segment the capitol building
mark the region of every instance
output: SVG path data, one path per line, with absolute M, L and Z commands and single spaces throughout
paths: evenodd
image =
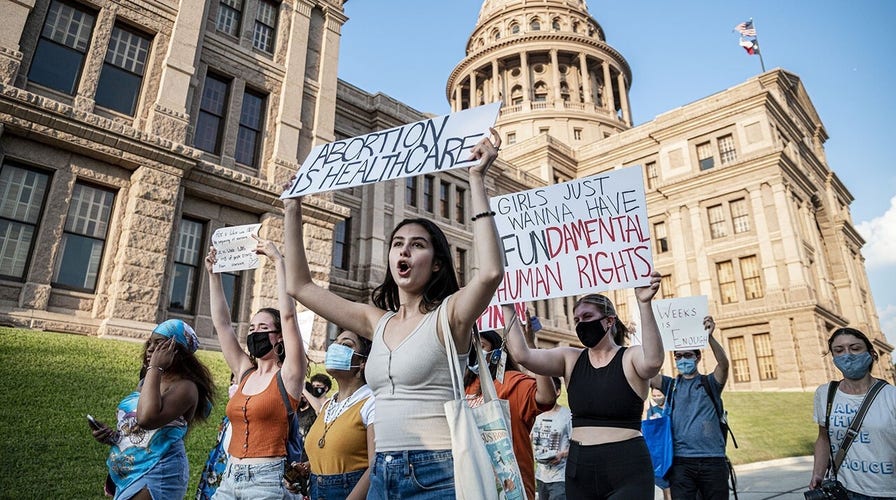
M 193 324 L 205 345 L 215 346 L 203 260 L 215 229 L 261 222 L 261 237 L 283 240 L 281 189 L 314 146 L 422 120 L 431 116 L 381 93 L 372 94 L 337 78 L 341 28 L 347 21 L 342 0 L 2 0 L 0 45 L 0 325 L 91 335 L 144 337 L 157 322 L 176 317 Z M 629 94 L 634 69 L 613 46 L 583 0 L 484 0 L 464 56 L 445 81 L 445 96 L 454 112 L 502 100 L 497 126 L 504 144 L 488 181 L 491 195 L 511 193 L 636 165 L 643 169 L 655 268 L 663 275 L 659 298 L 705 295 L 732 364 L 728 391 L 811 390 L 839 374 L 824 353 L 832 330 L 848 325 L 868 333 L 881 358 L 873 375 L 893 381 L 892 347 L 882 334 L 861 251 L 864 242 L 850 219 L 851 193 L 825 160 L 826 130 L 798 74 L 776 68 L 635 126 Z M 447 233 L 461 283 L 476 270 L 471 243 L 470 201 L 465 168 L 304 197 L 306 249 L 315 279 L 347 299 L 366 302 L 385 274 L 389 233 L 406 216 L 434 219 Z M 275 273 L 272 266 L 223 275 L 234 324 L 244 337 L 253 311 L 276 303 Z M 529 304 L 543 325 L 536 342 L 542 347 L 577 344 L 572 322 L 573 296 Z M 307 330 L 313 355 L 320 358 L 336 330 L 318 317 Z M 622 321 L 634 325 L 635 298 L 632 290 L 609 291 Z

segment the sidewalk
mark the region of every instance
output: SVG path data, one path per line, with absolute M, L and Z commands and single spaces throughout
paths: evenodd
M 794 457 L 763 462 L 759 462 L 735 466 L 738 500 L 801 500 L 805 498 L 803 494 L 808 488 L 813 462 L 813 456 Z M 658 488 L 655 500 L 662 500 L 662 493 Z

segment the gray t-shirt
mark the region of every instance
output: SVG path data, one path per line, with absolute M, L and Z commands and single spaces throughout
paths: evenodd
M 725 457 L 725 439 L 720 428 L 717 414 L 712 402 L 701 383 L 703 378 L 699 375 L 689 380 L 681 376 L 675 379 L 663 375 L 663 387 L 667 388 L 669 384 L 673 384 L 672 393 L 672 429 L 674 456 L 695 458 L 704 457 Z M 709 374 L 706 378 L 713 393 L 720 403 L 722 388 L 713 375 Z
M 568 449 L 572 428 L 571 412 L 568 407 L 560 406 L 556 409 L 537 415 L 531 434 L 535 460 L 536 458 L 535 479 L 546 483 L 561 482 L 565 480 L 566 457 L 556 464 L 551 462 L 560 452 Z

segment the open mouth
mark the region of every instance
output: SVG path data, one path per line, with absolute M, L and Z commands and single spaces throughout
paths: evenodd
M 410 265 L 405 261 L 403 260 L 398 262 L 397 267 L 398 275 L 401 277 L 407 277 L 410 273 Z

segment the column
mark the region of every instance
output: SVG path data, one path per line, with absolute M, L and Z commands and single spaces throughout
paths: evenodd
M 772 242 L 768 231 L 757 232 L 759 247 L 759 253 L 758 258 L 763 271 L 763 279 L 768 293 L 779 292 L 781 285 L 778 279 L 777 266 Z M 767 224 L 763 204 L 761 187 L 757 186 L 749 190 L 749 198 L 754 228 L 768 228 Z
M 335 9 L 325 9 L 326 19 L 320 58 L 319 86 L 314 115 L 314 144 L 319 144 L 331 142 L 335 139 L 335 112 L 336 106 L 338 57 L 341 34 L 341 28 L 348 19 L 342 11 Z
M 789 192 L 789 188 L 777 182 L 772 188 L 775 210 L 778 215 L 778 221 L 784 253 L 784 262 L 786 266 L 788 277 L 787 287 L 790 293 L 789 299 L 793 301 L 793 290 L 798 288 L 803 289 L 809 287 L 807 278 L 804 272 L 800 249 L 802 237 L 794 232 L 794 228 L 798 227 L 798 221 L 794 219 Z
M 631 125 L 630 113 L 628 108 L 627 89 L 625 82 L 624 72 L 620 71 L 617 75 L 617 79 L 619 92 L 620 96 L 620 107 L 623 114 L 623 121 L 629 125 Z
M 608 110 L 611 113 L 615 114 L 615 103 L 612 88 L 612 83 L 609 63 L 606 61 L 602 61 L 603 75 L 604 84 L 603 87 L 603 102 L 604 108 Z
M 492 102 L 500 100 L 506 100 L 500 88 L 499 81 L 499 68 L 497 60 L 493 60 L 491 64 L 492 72 L 492 95 L 493 93 Z
M 583 91 L 584 102 L 587 104 L 593 104 L 593 100 L 591 82 L 590 74 L 587 65 L 587 57 L 585 53 L 579 53 L 580 72 Z
M 470 105 L 470 109 L 479 105 L 479 101 L 477 91 L 476 71 L 474 69 L 470 74 L 470 100 L 469 98 Z
M 560 76 L 558 58 L 558 53 L 557 49 L 551 49 L 550 53 L 552 69 L 552 77 L 553 81 L 552 84 L 554 88 L 554 102 L 562 102 L 562 97 L 560 87 Z
M 290 29 L 286 38 L 286 42 L 291 49 L 286 52 L 285 68 L 286 72 L 280 86 L 280 100 L 274 125 L 274 159 L 280 162 L 294 163 L 299 153 L 298 149 L 302 127 L 301 118 L 304 93 L 305 71 L 307 51 L 298 49 L 305 47 L 311 21 L 311 6 L 303 2 L 297 2 L 292 9 L 285 7 L 281 8 L 284 14 L 290 16 Z M 285 96 L 292 96 L 292 98 L 282 98 Z M 272 180 L 277 181 L 275 176 Z
M 462 110 L 462 88 L 459 81 L 455 86 L 454 93 L 454 97 L 453 104 L 454 106 L 453 111 L 458 111 Z
M 19 43 L 22 37 L 27 19 L 35 5 L 35 0 L 26 0 L 15 2 L 4 2 L 4 29 L 0 31 L 0 83 L 7 85 L 12 85 L 22 62 L 22 48 Z
M 521 67 L 521 72 L 523 79 L 523 102 L 529 102 L 531 99 L 531 87 L 527 54 L 524 50 L 520 55 Z

